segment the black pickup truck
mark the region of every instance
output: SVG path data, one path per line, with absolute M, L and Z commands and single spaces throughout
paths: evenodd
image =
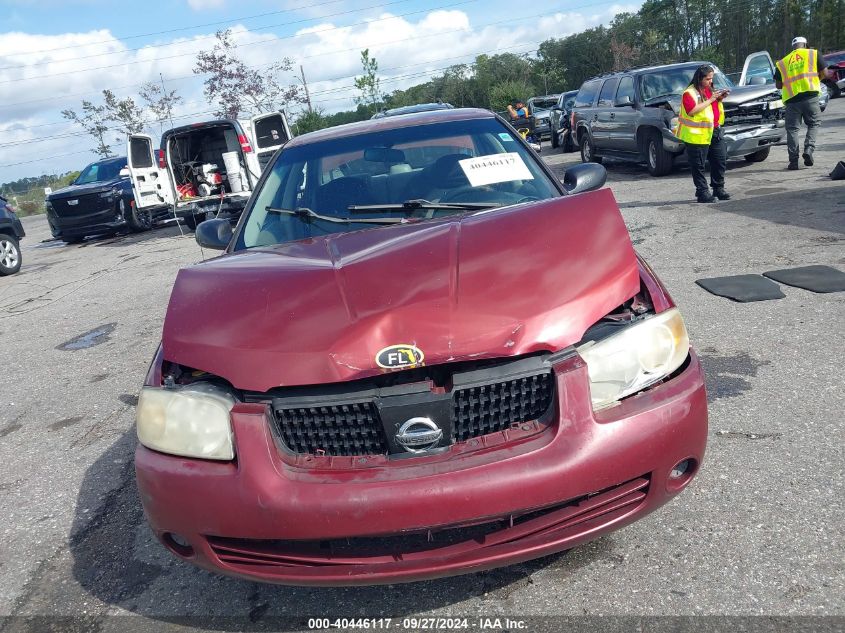
M 751 85 L 736 88 L 714 64 L 697 61 L 636 69 L 609 74 L 587 80 L 581 87 L 574 102 L 572 124 L 575 142 L 580 146 L 582 162 L 602 162 L 603 156 L 646 164 L 651 175 L 658 176 L 669 174 L 676 160 L 685 161 L 684 145 L 674 134 L 682 95 L 697 67 L 705 64 L 715 67 L 714 87 L 731 89 L 731 93 L 723 102 L 726 117 L 724 127 L 728 157 L 743 157 L 750 162 L 760 162 L 767 158 L 771 147 L 784 138 L 784 110 L 779 91 L 772 85 Z

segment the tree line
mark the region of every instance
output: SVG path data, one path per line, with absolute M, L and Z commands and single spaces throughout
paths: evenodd
M 378 110 L 440 100 L 461 107 L 478 107 L 501 111 L 516 99 L 577 89 L 585 79 L 606 72 L 638 66 L 697 59 L 715 63 L 727 72 L 739 70 L 748 53 L 767 49 L 775 59 L 785 55 L 795 34 L 807 37 L 811 46 L 823 52 L 845 47 L 845 0 L 646 0 L 636 13 L 618 13 L 608 26 L 600 26 L 561 38 L 551 38 L 539 44 L 535 55 L 503 54 L 478 56 L 470 63 L 453 65 L 427 81 L 405 89 L 382 93 L 378 62 L 367 49 L 361 51 L 361 75 L 354 78 L 356 109 L 330 114 L 309 99 L 304 77 L 285 84 L 279 77 L 293 70 L 293 61 L 287 57 L 260 69 L 249 68 L 239 57 L 230 30 L 218 31 L 213 49 L 198 54 L 194 73 L 206 75 L 203 92 L 216 117 L 227 118 L 279 109 L 302 110 L 292 121 L 297 134 L 368 118 Z M 152 82 L 142 85 L 140 105 L 130 97 L 120 98 L 109 90 L 103 90 L 102 104 L 84 100 L 80 111 L 69 109 L 62 111 L 63 117 L 77 124 L 97 141 L 93 153 L 100 157 L 112 156 L 114 146 L 122 148 L 126 135 L 139 132 L 152 122 L 162 127 L 173 122 L 173 112 L 183 99 L 176 91 Z

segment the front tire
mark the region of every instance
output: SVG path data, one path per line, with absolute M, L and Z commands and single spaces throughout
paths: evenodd
M 119 208 L 129 227 L 132 232 L 143 232 L 151 229 L 152 225 L 152 218 L 148 209 L 138 209 L 133 200 L 127 204 L 123 198 L 119 202 Z
M 4 234 L 0 234 L 0 276 L 5 276 L 13 274 L 19 271 L 22 261 L 21 253 L 18 240 L 13 236 Z
M 589 132 L 585 132 L 583 137 L 581 140 L 581 158 L 583 163 L 594 163 L 601 164 L 603 160 L 602 157 L 595 154 L 595 148 Z
M 771 147 L 766 147 L 754 153 L 744 156 L 745 160 L 752 163 L 761 162 L 765 161 L 769 155 Z
M 203 213 L 197 213 L 184 216 L 184 222 L 188 229 L 192 231 L 196 230 L 197 225 L 201 223 L 207 219 L 207 214 Z
M 669 174 L 673 166 L 674 157 L 663 148 L 662 139 L 658 132 L 652 132 L 647 139 L 646 153 L 648 170 L 651 175 L 657 177 L 663 176 Z

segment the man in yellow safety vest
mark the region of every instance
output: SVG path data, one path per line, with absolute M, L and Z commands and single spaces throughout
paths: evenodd
M 819 103 L 820 79 L 825 74 L 823 62 L 816 49 L 807 48 L 807 39 L 798 35 L 792 41 L 792 51 L 776 63 L 776 68 L 774 77 L 777 88 L 781 89 L 782 99 L 785 105 L 785 122 L 787 134 L 787 146 L 789 159 L 788 170 L 798 170 L 798 156 L 800 147 L 799 132 L 802 119 L 807 127 L 803 154 L 804 164 L 811 167 L 814 163 L 813 154 L 818 129 L 821 121 L 821 113 Z

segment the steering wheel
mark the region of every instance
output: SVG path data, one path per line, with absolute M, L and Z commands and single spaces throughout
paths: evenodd
M 515 204 L 519 204 L 531 202 L 536 202 L 540 200 L 540 198 L 533 196 L 524 196 L 516 200 Z
M 476 202 L 480 203 L 489 202 L 499 202 L 496 200 L 488 200 L 478 199 L 480 193 L 495 193 L 494 190 L 487 186 L 477 187 L 473 187 L 468 185 L 464 185 L 456 188 L 445 193 L 439 201 L 445 203 L 456 202 L 454 203 L 465 202 Z

